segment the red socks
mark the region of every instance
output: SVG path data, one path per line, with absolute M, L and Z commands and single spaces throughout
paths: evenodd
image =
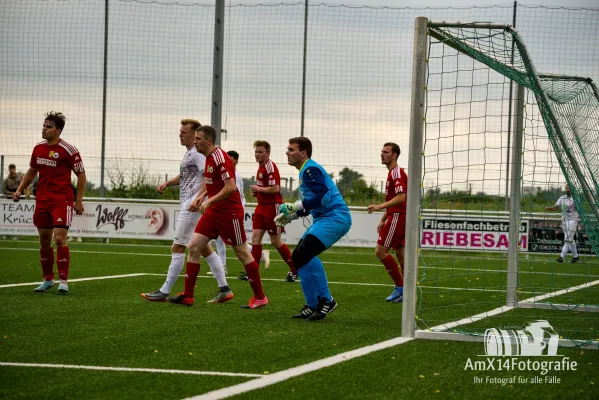
M 44 280 L 48 281 L 54 279 L 54 274 L 53 270 L 54 262 L 54 252 L 52 247 L 47 248 L 40 248 L 40 261 L 43 273 Z
M 249 282 L 254 294 L 254 297 L 258 300 L 264 299 L 265 295 L 262 287 L 259 272 L 259 267 L 256 261 L 252 261 L 254 262 L 244 265 L 245 270 L 247 274 Z M 254 246 L 252 250 L 253 253 Z
M 282 258 L 287 264 L 292 274 L 297 275 L 297 269 L 296 269 L 292 260 L 292 255 L 287 245 L 283 244 L 282 246 L 277 249 Z
M 194 295 L 194 291 L 197 278 L 200 271 L 200 264 L 198 263 L 186 262 L 186 273 L 184 281 L 184 295 L 193 299 Z
M 260 262 L 262 254 L 263 246 L 261 245 L 252 245 L 252 248 L 251 253 L 254 259 L 259 266 Z
M 395 283 L 395 286 L 403 286 L 403 265 L 402 268 L 402 272 L 400 272 L 398 265 L 396 261 L 393 256 L 389 254 L 389 255 L 382 260 L 383 265 L 384 265 L 386 270 Z
M 59 278 L 61 280 L 67 280 L 70 262 L 70 252 L 68 246 L 62 246 L 57 248 L 57 259 L 56 261 Z

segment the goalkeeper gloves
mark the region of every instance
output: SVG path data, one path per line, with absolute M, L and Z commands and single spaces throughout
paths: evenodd
M 304 208 L 303 204 L 301 200 L 299 200 L 294 203 L 285 203 L 280 205 L 279 208 L 279 213 L 283 214 L 287 216 L 288 216 L 298 211 L 304 210 Z
M 274 219 L 275 224 L 278 226 L 282 227 L 286 225 L 294 220 L 298 218 L 297 214 L 286 215 L 283 213 L 279 213 Z

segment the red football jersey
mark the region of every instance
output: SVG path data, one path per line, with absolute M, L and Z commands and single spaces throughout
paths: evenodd
M 217 146 L 206 158 L 205 173 L 205 180 L 207 192 L 209 197 L 213 197 L 223 189 L 227 179 L 232 179 L 235 183 L 235 170 L 231 159 L 227 153 Z M 212 204 L 208 209 L 208 213 L 214 213 L 222 215 L 228 215 L 237 218 L 244 218 L 244 210 L 238 189 L 237 188 L 230 197 Z
M 278 169 L 276 165 L 272 160 L 268 160 L 264 165 L 259 166 L 256 177 L 257 186 L 263 187 L 267 187 L 279 185 L 280 187 L 280 177 Z M 257 195 L 258 204 L 272 204 L 274 203 L 279 204 L 283 203 L 280 191 L 276 193 L 264 193 L 258 192 Z
M 401 193 L 407 193 L 407 188 L 408 178 L 404 170 L 398 166 L 395 166 L 388 174 L 385 191 L 385 201 L 389 201 Z M 407 200 L 398 205 L 387 209 L 388 214 L 395 213 L 406 213 L 406 206 Z
M 71 183 L 71 170 L 77 175 L 85 171 L 78 149 L 61 139 L 56 145 L 49 145 L 45 140 L 37 144 L 33 150 L 29 166 L 39 171 L 39 179 L 36 188 L 36 201 L 57 202 L 70 201 L 74 201 L 74 196 L 73 187 Z

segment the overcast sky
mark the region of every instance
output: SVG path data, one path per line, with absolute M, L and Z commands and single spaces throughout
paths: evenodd
M 323 4 L 356 6 L 352 7 L 325 7 L 311 1 L 307 65 L 305 133 L 315 142 L 315 159 L 337 175 L 346 166 L 363 173 L 368 183 L 380 183 L 387 175 L 379 160 L 380 144 L 392 139 L 402 147 L 401 164 L 406 165 L 408 152 L 413 20 L 421 14 L 432 19 L 508 22 L 512 20 L 513 2 L 458 0 L 449 1 L 329 0 Z M 177 139 L 180 117 L 196 117 L 204 123 L 210 120 L 214 0 L 176 1 L 204 5 L 199 7 L 165 6 L 171 0 L 111 1 L 108 70 L 106 145 L 109 169 L 113 159 L 140 160 L 154 173 L 171 176 L 177 173 L 182 150 Z M 51 108 L 65 112 L 69 120 L 65 136 L 84 153 L 90 181 L 99 182 L 102 116 L 103 20 L 104 0 L 74 1 L 0 0 L 0 34 L 6 39 L 0 42 L 0 115 L 0 151 L 21 170 L 26 167 L 31 149 L 39 139 L 40 116 Z M 255 174 L 252 144 L 255 139 L 267 139 L 273 147 L 273 159 L 279 163 L 283 176 L 298 176 L 294 169 L 285 165 L 284 153 L 288 138 L 300 134 L 303 38 L 303 7 L 299 0 L 282 1 L 226 1 L 227 6 L 238 4 L 283 4 L 292 6 L 264 7 L 228 7 L 225 22 L 225 61 L 222 126 L 228 130 L 222 147 L 241 152 L 240 169 L 245 177 Z M 561 6 L 557 1 L 528 1 L 518 8 L 518 27 L 539 71 L 599 77 L 599 12 L 540 9 L 533 5 Z M 566 4 L 575 8 L 596 6 L 592 1 L 572 0 Z M 56 43 L 60 43 L 60 63 L 50 63 Z M 493 135 L 493 139 L 505 142 L 505 136 Z M 488 157 L 480 165 L 491 165 Z M 423 7 L 433 7 L 427 11 L 416 10 Z M 486 146 L 499 146 L 487 141 Z
M 338 0 L 316 1 L 310 0 L 309 3 L 314 4 L 322 3 L 329 4 L 338 4 L 380 7 L 444 7 L 453 6 L 457 7 L 466 6 L 475 6 L 494 5 L 513 4 L 513 2 L 507 1 L 485 0 L 453 0 L 449 1 L 429 0 Z M 563 0 L 528 0 L 519 3 L 521 4 L 563 7 L 567 3 Z M 572 0 L 567 2 L 568 7 L 577 7 L 598 8 L 597 0 Z M 227 5 L 240 4 L 249 4 L 251 3 L 262 4 L 293 3 L 290 1 L 276 1 L 244 0 L 240 1 L 234 0 L 225 2 Z

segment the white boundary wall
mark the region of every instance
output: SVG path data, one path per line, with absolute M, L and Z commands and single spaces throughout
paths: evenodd
M 174 240 L 177 219 L 180 211 L 178 203 L 171 203 L 92 201 L 84 201 L 85 213 L 81 216 L 74 216 L 69 235 L 75 237 L 121 238 Z M 425 210 L 422 222 L 421 244 L 423 249 L 507 251 L 508 219 L 507 214 L 495 214 L 481 216 L 457 215 L 428 216 Z M 0 235 L 37 236 L 37 231 L 33 224 L 35 200 L 22 200 L 16 203 L 9 199 L 0 199 Z M 351 210 L 353 224 L 349 232 L 336 244 L 337 246 L 374 248 L 378 239 L 376 229 L 381 217 L 381 213 L 370 214 L 360 210 Z M 312 221 L 309 217 L 288 224 L 284 236 L 285 243 L 296 244 Z M 527 251 L 529 224 L 527 219 L 521 222 L 521 251 Z M 246 206 L 245 227 L 247 236 L 251 237 L 253 206 Z M 268 243 L 268 234 L 264 238 Z

